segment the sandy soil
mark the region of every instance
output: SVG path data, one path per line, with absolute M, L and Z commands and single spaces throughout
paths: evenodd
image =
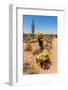
M 24 61 L 22 62 L 27 63 L 25 62 L 30 63 L 31 61 L 33 65 L 34 64 L 35 69 L 40 73 L 56 73 L 57 71 L 57 38 L 54 38 L 52 41 L 52 48 L 50 52 L 50 59 L 52 63 L 52 65 L 51 65 L 49 70 L 47 71 L 48 70 L 43 70 L 36 62 L 35 58 L 34 58 L 33 54 L 32 54 L 35 49 L 39 48 L 37 41 L 36 43 L 32 43 L 32 49 L 34 50 L 30 51 L 24 51 Z M 26 44 L 27 43 L 24 43 L 24 47 Z

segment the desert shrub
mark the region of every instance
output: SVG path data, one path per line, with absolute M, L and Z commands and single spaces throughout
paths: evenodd
M 25 51 L 26 50 L 32 50 L 32 47 L 30 42 L 30 38 L 26 39 Z
M 48 35 L 50 36 L 45 36 L 46 43 L 45 47 L 49 52 L 52 48 L 52 45 L 53 35 Z
M 35 69 L 34 65 L 31 64 L 33 63 L 24 63 L 23 68 L 23 72 L 26 74 L 38 74 L 39 72 Z
M 39 73 L 34 67 L 33 65 L 30 69 L 29 68 L 27 72 L 29 73 L 27 74 L 38 74 Z
M 24 63 L 23 66 L 23 72 L 26 72 L 30 67 L 30 63 Z
M 37 39 L 31 39 L 30 42 L 33 43 L 37 42 Z
M 32 46 L 29 44 L 28 43 L 25 47 L 25 51 L 31 51 L 32 50 Z

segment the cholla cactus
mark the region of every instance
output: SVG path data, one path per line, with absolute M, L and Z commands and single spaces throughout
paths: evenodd
M 39 62 L 47 60 L 49 58 L 49 54 L 47 50 L 44 50 L 44 51 L 40 53 L 37 55 L 36 54 L 36 58 L 37 62 Z
M 43 41 L 44 33 L 40 32 L 39 32 L 35 35 L 37 35 L 38 41 L 39 46 L 41 51 L 43 50 Z
M 36 59 L 37 63 L 39 63 L 41 67 L 41 68 L 49 70 L 48 69 L 50 68 L 51 62 L 49 59 L 49 54 L 47 50 L 44 50 L 43 52 L 37 55 L 36 54 Z
M 35 35 L 37 35 L 37 38 L 43 38 L 44 37 L 44 33 L 40 32 L 39 32 Z

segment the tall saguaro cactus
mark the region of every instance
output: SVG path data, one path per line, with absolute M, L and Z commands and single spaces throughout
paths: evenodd
M 34 38 L 35 28 L 34 19 L 33 17 L 32 24 L 32 34 L 34 40 Z

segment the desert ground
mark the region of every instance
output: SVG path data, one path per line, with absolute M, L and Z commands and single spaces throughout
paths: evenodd
M 33 54 L 34 50 L 39 48 L 38 42 L 31 43 L 32 49 L 32 51 L 25 51 L 23 48 L 24 52 L 23 50 L 24 54 L 24 59 L 23 63 L 31 63 L 29 64 L 33 65 L 34 69 L 30 70 L 32 69 L 26 70 L 25 71 L 23 70 L 24 75 L 25 74 L 30 74 L 27 72 L 32 72 L 32 70 L 37 71 L 35 72 L 40 74 L 53 73 L 57 73 L 57 38 L 55 36 L 52 40 L 52 48 L 50 50 L 50 59 L 52 63 L 49 70 L 45 70 L 39 66 L 36 62 L 35 56 Z M 24 49 L 26 45 L 26 44 L 24 41 Z M 46 43 L 46 41 L 43 42 Z M 46 47 L 45 46 L 45 48 L 46 48 Z

